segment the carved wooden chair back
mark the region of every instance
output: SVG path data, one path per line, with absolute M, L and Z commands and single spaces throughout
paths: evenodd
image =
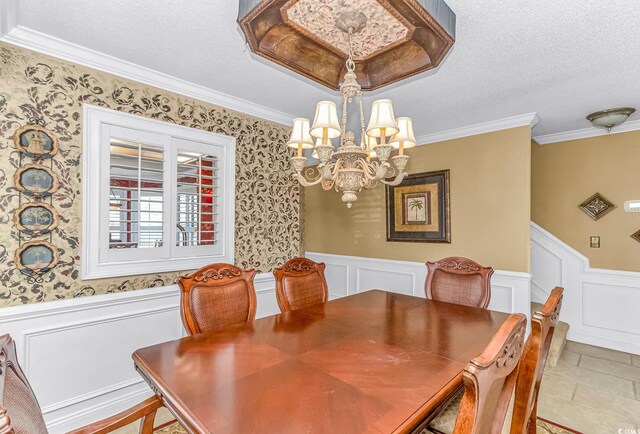
M 46 434 L 47 431 L 42 412 L 32 389 L 18 363 L 15 344 L 9 334 L 0 336 L 0 433 L 25 434 Z
M 510 434 L 535 434 L 537 429 L 537 405 L 539 389 L 556 325 L 558 321 L 563 297 L 563 288 L 555 287 L 542 309 L 534 314 L 531 322 L 532 326 L 531 333 L 525 345 L 517 376 L 514 399 L 514 406 Z
M 448 257 L 435 262 L 427 262 L 428 274 L 425 284 L 426 297 L 435 300 L 476 307 L 486 308 L 490 302 L 491 292 L 491 277 L 494 271 L 491 267 L 484 267 L 469 259 L 461 257 Z
M 256 296 L 253 280 L 256 273 L 255 270 L 244 270 L 231 264 L 219 263 L 209 265 L 202 268 L 190 275 L 181 277 L 178 282 L 181 289 L 181 315 L 184 326 L 191 335 L 215 329 L 219 329 L 246 322 L 251 322 L 255 318 L 256 306 Z
M 521 314 L 512 314 L 507 318 L 486 348 L 479 356 L 471 360 L 463 372 L 464 392 L 460 405 L 460 410 L 454 427 L 453 434 L 497 434 L 501 433 L 515 384 L 518 363 L 523 350 L 526 327 L 526 317 Z
M 279 307 L 282 312 L 293 310 L 314 304 L 327 302 L 328 298 L 328 288 L 324 273 L 325 267 L 325 263 L 317 263 L 305 258 L 293 258 L 273 271 L 276 283 L 276 294 Z

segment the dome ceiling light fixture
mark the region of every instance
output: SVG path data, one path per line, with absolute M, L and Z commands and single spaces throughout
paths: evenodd
M 364 30 L 367 24 L 367 17 L 361 12 L 347 11 L 337 17 L 335 26 L 347 35 L 348 45 L 347 49 L 346 72 L 340 89 L 342 96 L 342 115 L 340 121 L 336 104 L 332 101 L 321 101 L 317 103 L 313 124 L 306 118 L 295 118 L 290 138 L 286 145 L 297 150 L 297 156 L 291 157 L 291 162 L 295 172 L 294 177 L 305 187 L 320 184 L 326 190 L 334 189 L 342 194 L 342 200 L 350 208 L 357 199 L 357 193 L 363 189 L 374 188 L 379 182 L 389 185 L 399 185 L 407 174 L 403 171 L 410 157 L 404 154 L 404 149 L 416 145 L 411 119 L 407 117 L 395 118 L 392 102 L 388 99 L 380 99 L 373 102 L 368 125 L 365 130 L 365 119 L 361 87 L 358 82 L 353 57 L 353 35 Z M 360 141 L 356 142 L 356 136 L 354 132 L 346 130 L 349 104 L 357 100 L 360 124 Z M 307 159 L 303 154 L 303 149 L 312 149 L 320 162 L 316 169 L 308 168 L 303 175 Z M 330 140 L 340 138 L 340 146 L 336 151 Z M 398 155 L 390 156 L 394 148 L 398 150 Z
M 238 23 L 252 52 L 334 90 L 339 90 L 350 48 L 361 88 L 365 91 L 376 89 L 439 66 L 455 42 L 456 16 L 443 0 L 239 0 Z M 368 22 L 361 32 L 353 32 L 353 39 L 350 44 L 336 21 L 337 17 L 354 10 L 362 13 Z
M 634 113 L 637 109 L 628 107 L 616 108 L 604 110 L 592 113 L 587 116 L 587 120 L 591 122 L 594 127 L 606 128 L 609 133 L 614 128 L 620 125 L 626 121 L 630 115 Z

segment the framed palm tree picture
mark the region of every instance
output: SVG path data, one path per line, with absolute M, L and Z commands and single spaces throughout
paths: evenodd
M 416 242 L 440 242 L 449 243 L 451 239 L 450 231 L 449 170 L 436 171 L 409 175 L 397 186 L 386 186 L 387 223 L 387 241 Z

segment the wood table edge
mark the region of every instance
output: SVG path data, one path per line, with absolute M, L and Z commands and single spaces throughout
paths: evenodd
M 135 351 L 132 356 L 134 363 L 134 367 L 136 371 L 145 381 L 151 390 L 171 413 L 187 432 L 192 433 L 209 433 L 209 431 L 197 421 L 193 414 L 188 411 L 188 407 L 178 399 L 172 399 L 166 391 L 167 388 L 160 378 L 153 376 L 149 374 L 149 368 Z M 149 379 L 152 377 L 156 380 L 154 382 Z M 180 411 L 176 410 L 180 407 Z
M 450 399 L 463 390 L 463 376 L 461 371 L 455 378 L 448 383 L 434 395 L 417 410 L 398 427 L 394 430 L 392 434 L 403 434 L 418 433 L 424 429 L 433 418 L 437 413 L 449 403 Z

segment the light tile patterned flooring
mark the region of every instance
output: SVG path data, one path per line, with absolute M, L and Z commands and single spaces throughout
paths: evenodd
M 546 367 L 542 382 L 538 405 L 538 414 L 542 417 L 586 434 L 618 434 L 620 429 L 637 430 L 640 434 L 640 356 L 568 341 L 556 367 Z
M 620 434 L 619 430 L 636 430 L 640 434 L 640 356 L 567 341 L 566 346 L 556 367 L 546 367 L 538 403 L 538 412 L 539 416 L 586 434 Z M 159 425 L 173 419 L 167 410 L 162 408 L 156 419 L 156 424 Z M 117 434 L 138 434 L 138 423 L 120 429 Z

